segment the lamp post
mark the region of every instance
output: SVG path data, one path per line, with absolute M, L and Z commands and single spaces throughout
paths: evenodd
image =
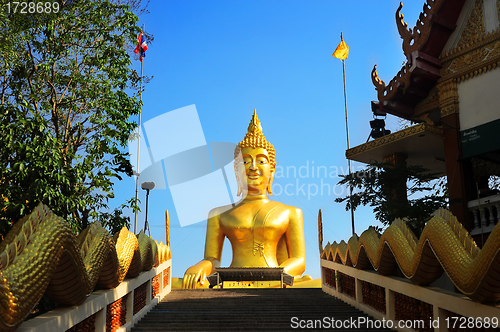
M 141 188 L 144 190 L 146 190 L 146 212 L 145 221 L 144 232 L 145 234 L 147 229 L 149 234 L 150 236 L 150 233 L 148 223 L 148 218 L 147 220 L 148 214 L 148 203 L 149 191 L 153 189 L 155 187 L 155 183 L 153 182 L 145 182 L 141 184 Z

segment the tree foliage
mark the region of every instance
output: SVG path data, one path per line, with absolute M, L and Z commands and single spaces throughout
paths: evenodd
M 129 135 L 137 125 L 129 117 L 138 114 L 140 105 L 137 98 L 129 91 L 137 87 L 140 77 L 131 67 L 131 59 L 125 45 L 135 44 L 140 29 L 137 25 L 138 18 L 127 5 L 103 0 L 58 0 L 60 12 L 23 14 L 1 12 L 0 31 L 0 95 L 1 115 L 0 142 L 2 149 L 0 164 L 0 191 L 4 199 L 0 213 L 4 229 L 30 211 L 41 201 L 48 205 L 54 212 L 68 220 L 76 231 L 86 227 L 91 220 L 98 220 L 98 210 L 107 207 L 107 200 L 114 197 L 112 179 L 133 174 L 125 149 Z M 123 217 L 118 223 L 126 221 Z
M 448 203 L 448 195 L 444 183 L 444 178 L 438 180 L 436 174 L 431 173 L 423 167 L 416 165 L 408 166 L 400 164 L 382 163 L 375 163 L 369 165 L 363 170 L 345 176 L 338 184 L 351 186 L 353 190 L 352 198 L 349 196 L 336 198 L 336 202 L 346 204 L 346 210 L 350 210 L 351 204 L 354 210 L 360 206 L 372 206 L 375 214 L 375 218 L 385 226 L 389 225 L 397 218 L 403 219 L 416 235 L 420 235 L 426 223 L 434 211 L 442 207 L 446 207 Z M 395 189 L 402 186 L 406 187 L 406 195 L 396 195 Z

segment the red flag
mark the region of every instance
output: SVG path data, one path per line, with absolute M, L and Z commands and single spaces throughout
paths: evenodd
M 138 44 L 134 51 L 136 54 L 139 53 L 141 54 L 140 59 L 141 63 L 143 61 L 141 60 L 145 57 L 145 53 L 148 48 L 145 38 L 142 32 L 138 35 Z

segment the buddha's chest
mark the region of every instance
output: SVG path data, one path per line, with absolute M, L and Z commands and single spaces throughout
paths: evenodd
M 273 239 L 279 240 L 286 230 L 288 226 L 288 219 L 287 212 L 280 208 L 270 209 L 266 206 L 252 205 L 248 204 L 237 208 L 225 214 L 221 221 L 221 227 L 224 233 L 230 240 L 245 241 L 251 239 L 256 235 L 268 240 Z

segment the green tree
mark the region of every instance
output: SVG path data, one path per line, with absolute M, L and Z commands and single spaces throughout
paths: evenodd
M 350 196 L 335 198 L 336 203 L 346 203 L 346 210 L 350 210 L 351 204 L 354 210 L 360 206 L 372 206 L 375 214 L 375 218 L 385 226 L 389 225 L 397 218 L 403 219 L 416 235 L 420 236 L 425 224 L 430 218 L 433 212 L 440 208 L 448 206 L 448 197 L 446 188 L 444 184 L 444 178 L 438 179 L 436 174 L 431 173 L 422 166 L 414 165 L 408 166 L 403 164 L 379 163 L 374 163 L 369 165 L 363 170 L 345 176 L 338 184 L 352 186 L 354 191 L 351 199 Z M 395 189 L 402 186 L 406 187 L 406 195 L 395 195 Z
M 138 19 L 129 6 L 108 1 L 72 0 L 58 1 L 58 12 L 54 8 L 48 13 L 6 13 L 4 1 L 0 18 L 0 75 L 2 79 L 0 87 L 1 118 L 0 139 L 3 147 L 0 164 L 0 190 L 4 199 L 0 213 L 4 228 L 29 212 L 41 201 L 48 205 L 54 212 L 68 220 L 76 231 L 86 227 L 92 220 L 97 220 L 99 210 L 107 207 L 108 198 L 113 198 L 112 179 L 133 174 L 125 149 L 130 134 L 137 125 L 129 117 L 138 114 L 140 104 L 130 89 L 137 88 L 140 77 L 131 66 L 131 59 L 125 45 L 135 44 L 139 28 L 137 24 Z M 116 219 L 119 224 L 127 223 L 125 218 Z M 127 204 L 135 204 L 132 198 Z

